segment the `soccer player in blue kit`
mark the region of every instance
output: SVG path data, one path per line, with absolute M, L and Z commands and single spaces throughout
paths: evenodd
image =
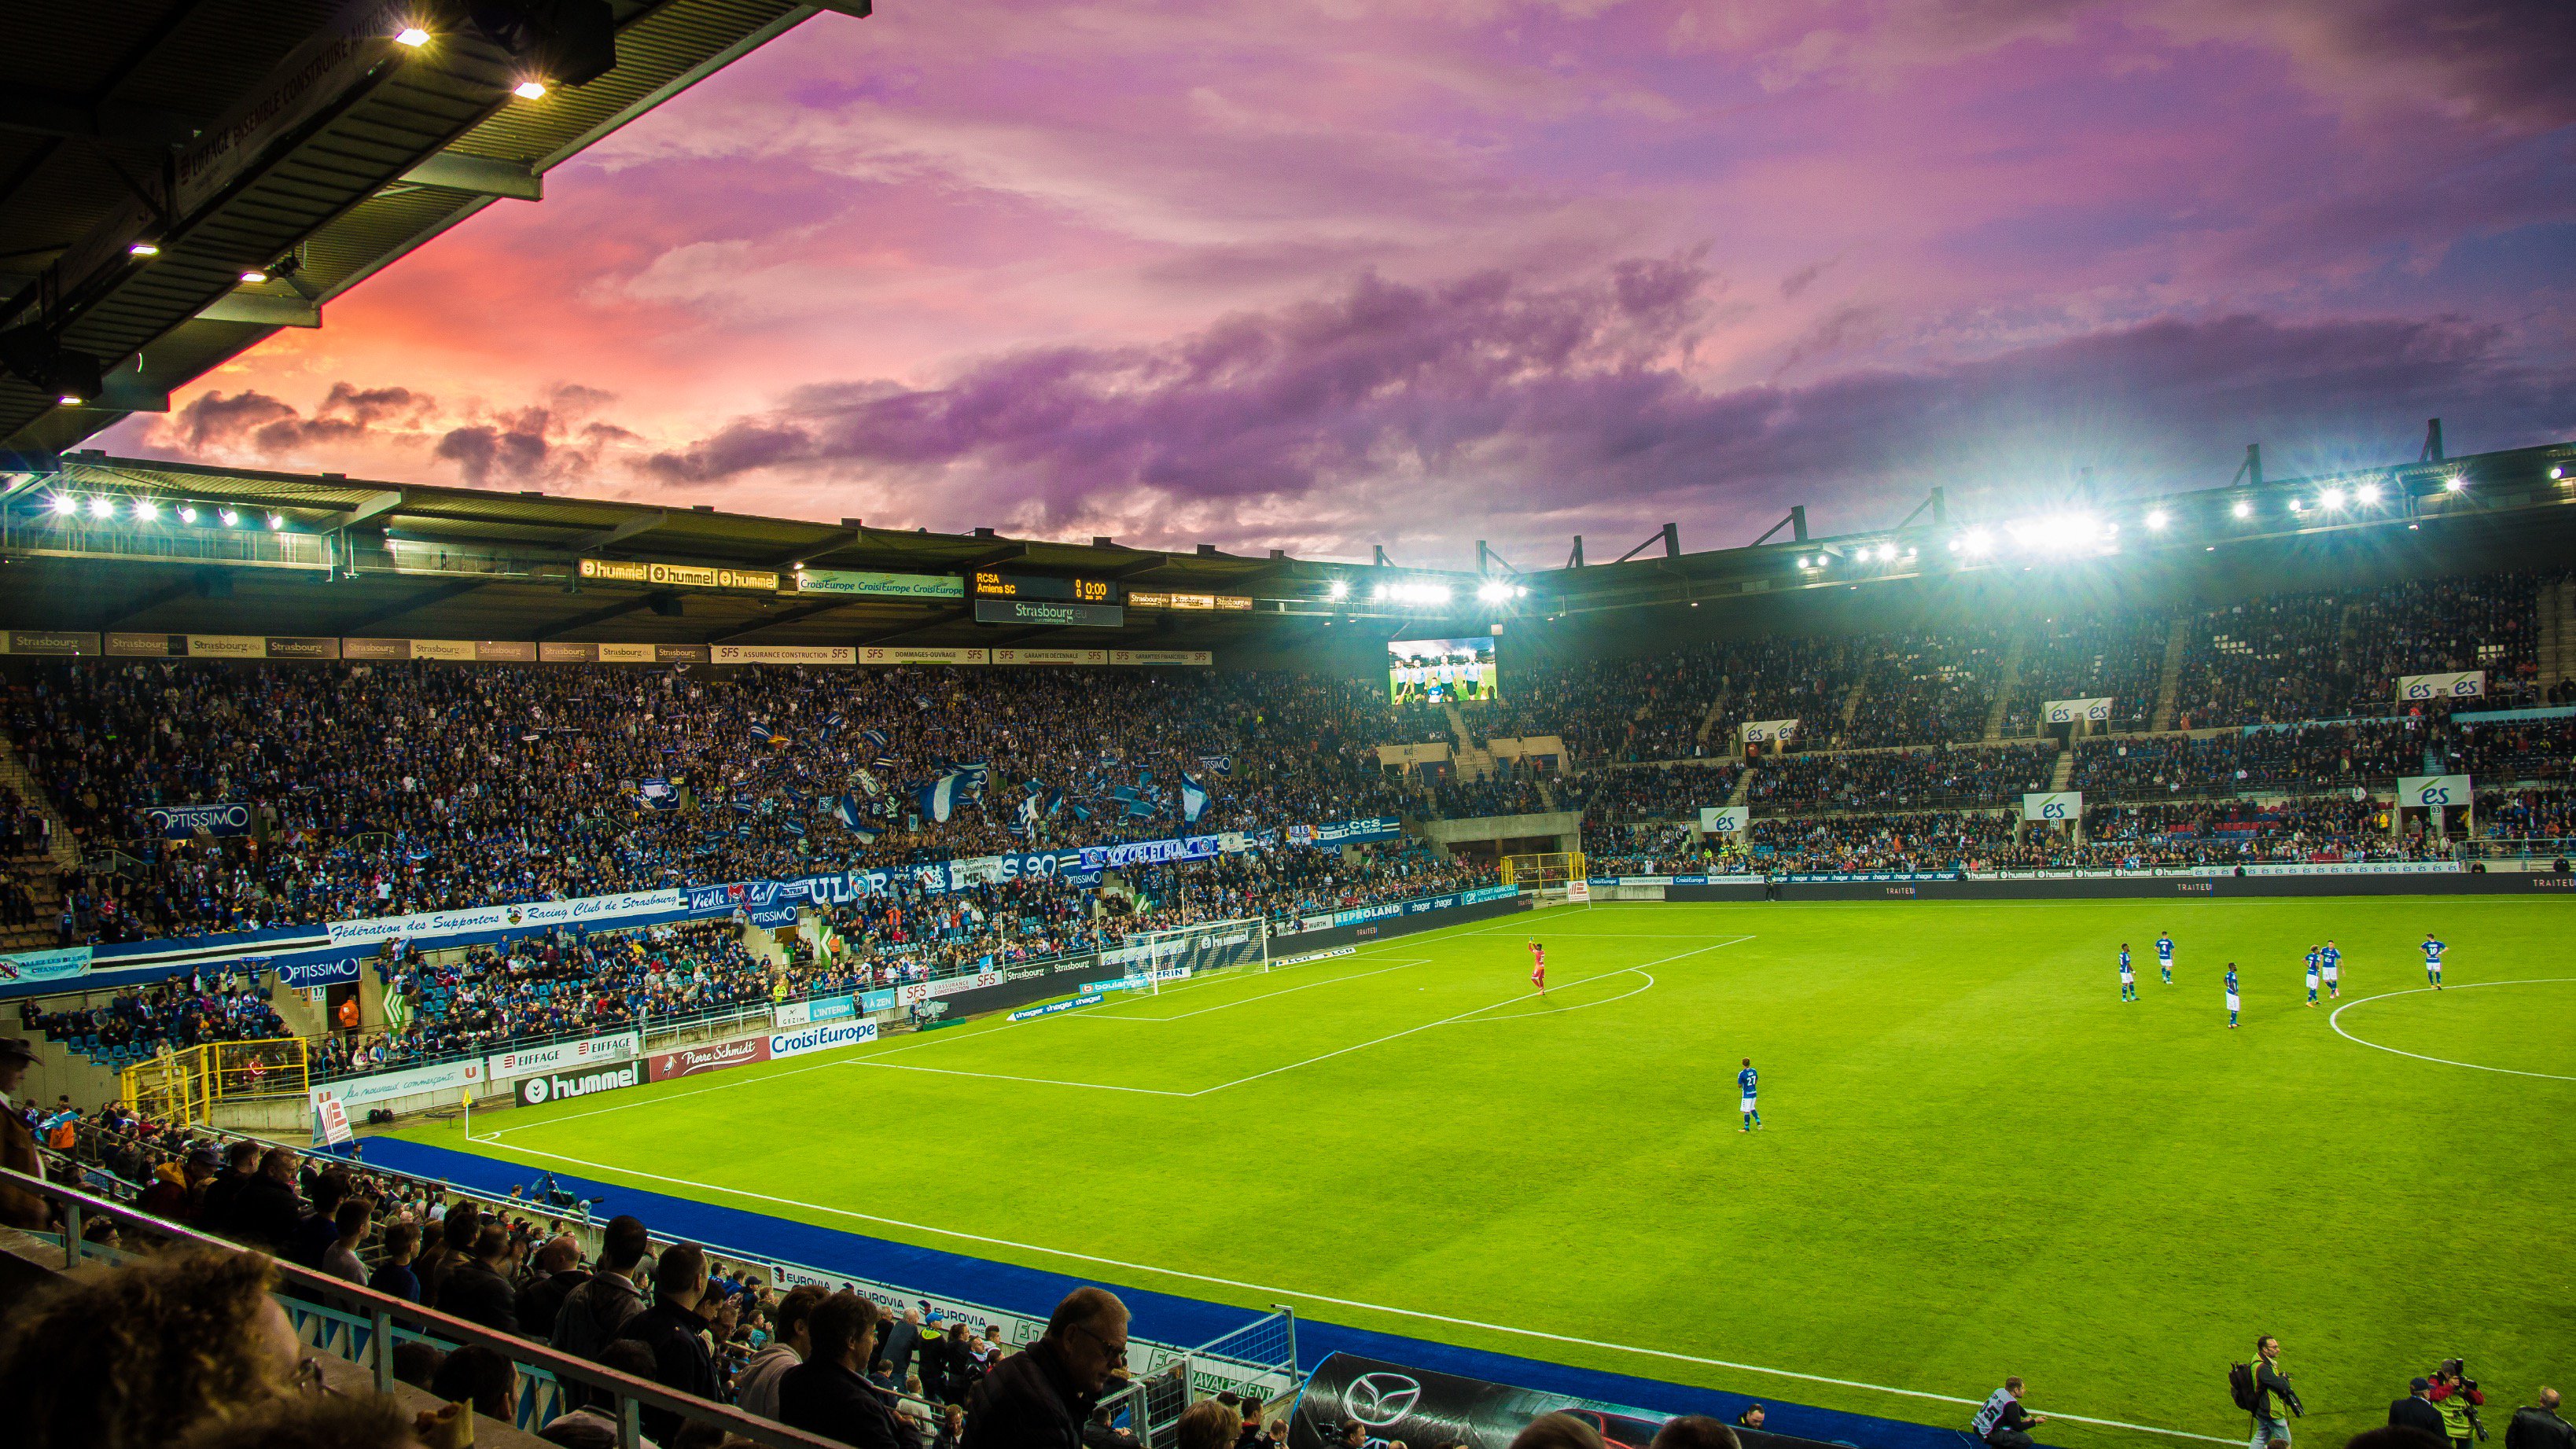
M 1742 1069 L 1738 1074 L 1743 1122 L 1739 1128 L 1740 1132 L 1753 1130 L 1763 1125 L 1756 1105 L 1758 1075 L 1749 1058 L 1743 1058 Z
M 2236 1029 L 2238 1025 L 2240 1000 L 2238 976 L 2233 962 L 2228 962 L 2224 980 L 2226 1004 L 2229 1016 L 2228 1029 Z
M 2306 1005 L 2312 1008 L 2316 1005 L 2323 953 L 2321 948 L 2312 947 L 2306 958 L 2305 984 L 2306 988 Z
M 2442 975 L 2443 955 L 2448 945 L 2428 933 L 2423 943 L 2424 963 L 2428 982 L 2434 990 L 2442 989 Z
M 2172 984 L 2172 968 L 2174 945 L 2169 933 L 2161 933 L 2155 945 L 2159 962 L 2162 982 L 2168 985 Z
M 2329 999 L 2339 999 L 2339 984 L 2341 953 L 2333 940 L 2329 938 L 2320 954 L 2324 981 Z
M 2118 969 L 2122 1001 L 2127 1002 L 2136 1001 L 2135 982 L 2131 955 L 2128 945 L 2124 942 L 2119 950 Z

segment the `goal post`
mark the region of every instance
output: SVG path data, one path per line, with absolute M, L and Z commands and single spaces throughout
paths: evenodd
M 1267 919 L 1251 917 L 1199 923 L 1190 926 L 1133 935 L 1125 946 L 1102 954 L 1103 964 L 1120 968 L 1128 989 L 1158 994 L 1163 984 L 1240 968 L 1267 969 L 1269 936 Z

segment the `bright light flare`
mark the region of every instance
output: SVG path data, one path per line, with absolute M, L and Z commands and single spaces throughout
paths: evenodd
M 1350 586 L 1347 580 L 1335 579 L 1328 584 L 1326 591 L 1326 599 L 1333 601 L 1340 601 L 1349 598 Z
M 1504 603 L 1513 597 L 1512 585 L 1497 581 L 1490 581 L 1480 585 L 1477 590 L 1477 596 L 1480 601 L 1488 603 Z
M 2321 492 L 2321 501 L 2324 507 L 2331 510 L 2344 508 L 2348 496 L 2341 487 L 2328 487 Z
M 532 100 L 542 99 L 547 93 L 547 88 L 543 82 L 535 79 L 527 79 L 514 86 L 513 94 L 523 99 Z
M 2238 519 L 2246 519 L 2252 517 L 2254 510 L 2253 504 L 2249 501 L 2240 499 L 2231 506 L 2231 515 Z
M 2364 483 L 2357 486 L 2354 493 L 2357 502 L 2363 505 L 2376 505 L 2382 500 L 2382 488 L 2376 483 Z
M 2151 510 L 2145 517 L 2146 526 L 2152 531 L 2162 531 L 2169 526 L 2170 516 L 2164 509 Z
M 426 45 L 431 37 L 427 31 L 417 26 L 411 26 L 401 29 L 394 38 L 396 43 L 411 48 L 418 48 Z
M 140 522 L 149 522 L 156 521 L 160 512 L 160 506 L 156 501 L 146 498 L 137 498 L 132 501 L 130 507 L 133 518 Z
M 115 510 L 113 500 L 103 496 L 91 498 L 88 502 L 88 511 L 91 518 L 104 521 L 111 518 Z
M 50 509 L 57 516 L 67 517 L 76 514 L 80 508 L 80 501 L 75 495 L 58 493 L 50 499 Z

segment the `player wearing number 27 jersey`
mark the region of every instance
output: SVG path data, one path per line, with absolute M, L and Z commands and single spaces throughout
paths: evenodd
M 1763 1126 L 1757 1107 L 1757 1089 L 1758 1075 L 1749 1058 L 1744 1058 L 1738 1077 L 1741 1099 L 1740 1108 L 1743 1120 L 1739 1132 L 1754 1130 Z

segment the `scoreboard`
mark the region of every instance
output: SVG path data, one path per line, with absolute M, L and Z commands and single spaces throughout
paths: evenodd
M 1112 581 L 1093 578 L 1014 574 L 978 569 L 971 575 L 970 592 L 981 598 L 1018 599 L 1094 604 L 1114 604 L 1119 598 L 1118 585 Z

